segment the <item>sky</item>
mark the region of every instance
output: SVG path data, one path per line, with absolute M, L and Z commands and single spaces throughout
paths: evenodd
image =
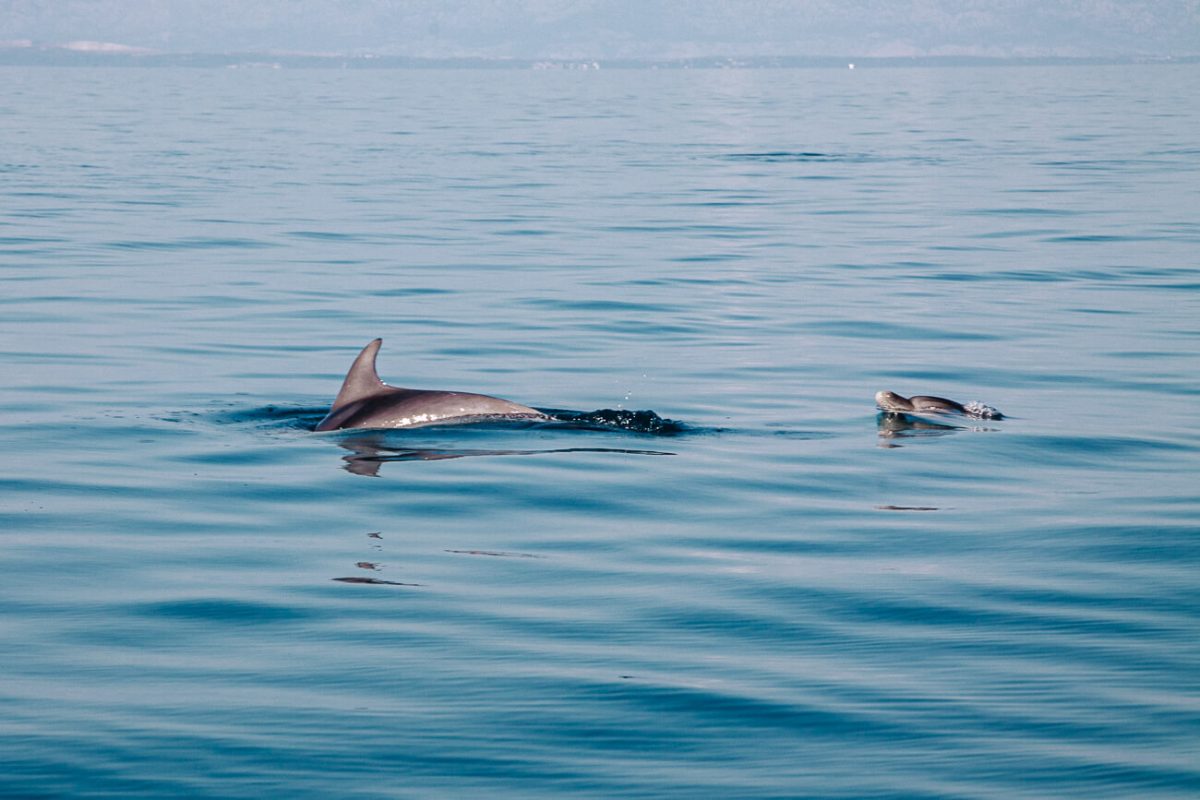
M 1200 54 L 1200 0 L 0 0 L 0 41 L 10 45 L 103 42 L 167 52 L 258 52 L 398 55 L 402 56 L 588 59 L 619 58 L 666 59 L 708 56 L 906 56 L 1079 57 L 1192 56 Z

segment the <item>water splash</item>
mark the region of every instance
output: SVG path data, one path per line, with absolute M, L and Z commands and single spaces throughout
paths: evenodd
M 552 409 L 540 409 L 554 420 L 549 424 L 558 428 L 567 428 L 587 430 L 618 430 L 658 436 L 674 436 L 688 432 L 691 428 L 682 422 L 662 417 L 651 410 L 603 409 L 587 412 Z
M 1001 419 L 1005 416 L 995 408 L 976 400 L 973 400 L 963 405 L 965 413 L 969 416 L 980 419 Z

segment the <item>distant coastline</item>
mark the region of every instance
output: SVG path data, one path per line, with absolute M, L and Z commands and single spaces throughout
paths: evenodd
M 1023 57 L 937 56 L 865 57 L 856 55 L 834 56 L 772 56 L 740 57 L 718 56 L 665 59 L 511 58 L 459 57 L 439 58 L 365 54 L 352 55 L 262 52 L 194 53 L 162 52 L 105 42 L 74 42 L 63 44 L 44 44 L 23 41 L 0 43 L 0 66 L 97 67 L 287 68 L 316 69 L 529 69 L 554 70 L 639 69 L 757 69 L 844 68 L 851 64 L 856 68 L 1115 65 L 1148 64 L 1200 64 L 1200 56 Z

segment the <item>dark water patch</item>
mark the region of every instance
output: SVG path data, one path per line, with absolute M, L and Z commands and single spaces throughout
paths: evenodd
M 624 224 L 608 226 L 602 229 L 605 234 L 621 235 L 630 234 L 668 235 L 673 234 L 703 233 L 706 238 L 718 240 L 723 239 L 742 239 L 754 232 L 752 228 L 742 228 L 730 226 L 723 226 L 704 229 L 700 226 L 688 224 L 664 224 L 659 225 L 651 224 Z
M 708 428 L 704 431 L 711 433 L 736 433 L 740 436 L 753 437 L 757 435 L 809 441 L 834 438 L 839 434 L 825 431 L 819 431 L 791 428 L 779 423 L 773 423 L 766 426 L 763 430 L 722 428 Z
M 1134 393 L 1151 392 L 1160 395 L 1194 399 L 1196 392 L 1195 383 L 1182 375 L 1178 380 L 1170 383 L 1160 380 L 1123 379 L 1111 373 L 1103 374 L 1092 372 L 1069 372 L 1070 365 L 1064 365 L 1063 371 L 1054 373 L 1011 375 L 1012 381 L 1008 386 L 1037 386 L 1060 385 L 1106 391 L 1117 391 Z M 997 378 L 1011 374 L 1006 370 L 994 372 Z
M 301 430 L 312 431 L 328 411 L 327 407 L 307 407 L 276 405 L 269 405 L 245 409 L 236 408 L 217 412 L 209 415 L 213 422 L 219 424 L 249 425 L 284 430 Z
M 715 156 L 720 160 L 739 163 L 776 164 L 845 164 L 845 165 L 902 163 L 932 166 L 945 163 L 942 157 L 908 153 L 901 155 L 886 155 L 877 153 L 855 152 L 837 152 L 794 150 L 766 150 L 722 154 Z
M 142 250 L 146 251 L 161 250 L 165 251 L 221 249 L 253 249 L 275 247 L 274 243 L 258 239 L 215 237 L 188 237 L 180 239 L 167 241 L 161 240 L 119 240 L 106 243 L 103 247 L 120 250 Z
M 789 164 L 822 163 L 867 163 L 881 160 L 880 157 L 861 153 L 837 153 L 814 151 L 773 150 L 775 151 L 742 152 L 732 153 L 717 156 L 722 160 L 737 162 L 772 164 L 784 163 Z
M 386 297 L 419 297 L 441 295 L 450 295 L 455 293 L 453 290 L 433 287 L 403 287 L 392 289 L 380 289 L 372 292 L 375 296 Z
M 1187 635 L 1187 619 L 1200 592 L 1170 592 L 1155 596 L 1131 595 L 1109 586 L 1099 589 L 1087 586 L 1067 588 L 1052 586 L 992 586 L 981 587 L 971 605 L 1003 610 L 1014 615 L 1038 615 L 1040 627 L 1049 630 L 1068 628 L 1075 633 L 1104 637 L 1089 639 L 1088 645 L 1104 647 L 1106 643 L 1132 638 L 1142 641 Z M 1127 541 L 1122 557 L 1110 552 L 1108 558 L 1129 558 L 1140 552 L 1141 561 L 1150 555 L 1157 559 L 1169 560 L 1176 548 L 1148 545 L 1139 536 Z
M 820 161 L 839 160 L 845 157 L 828 153 L 812 151 L 784 151 L 772 151 L 733 153 L 722 156 L 725 160 L 742 161 L 762 161 L 766 162 L 787 161 Z
M 732 199 L 714 200 L 674 203 L 675 206 L 683 208 L 735 208 L 765 206 L 770 205 L 770 200 L 760 198 L 748 199 Z
M 1138 362 L 1144 362 L 1153 360 L 1182 361 L 1189 357 L 1177 352 L 1161 350 L 1112 350 L 1101 353 L 1105 357 L 1120 360 L 1128 360 Z
M 341 242 L 350 242 L 358 239 L 358 234 L 330 231 L 321 231 L 299 230 L 297 231 L 288 231 L 286 235 L 296 238 L 320 241 Z
M 1055 237 L 1063 234 L 1063 229 L 1047 228 L 1011 228 L 1002 230 L 984 232 L 976 234 L 971 238 L 989 240 L 1027 238 L 1041 237 L 1043 241 L 1056 241 Z
M 710 730 L 718 730 L 731 723 L 744 730 L 782 729 L 793 733 L 802 732 L 806 738 L 837 739 L 852 735 L 856 741 L 888 740 L 893 742 L 928 738 L 914 728 L 891 723 L 881 716 L 865 712 L 857 712 L 846 706 L 835 708 L 784 700 L 773 701 L 768 698 L 717 690 L 633 682 L 614 687 L 637 701 L 640 711 L 677 717 L 682 716 L 694 719 L 694 723 Z
M 157 200 L 135 199 L 124 199 L 113 201 L 115 205 L 132 207 L 137 208 L 141 207 L 162 208 L 179 208 L 183 206 L 182 201 L 172 200 Z
M 931 328 L 870 320 L 815 322 L 804 324 L 806 329 L 819 334 L 846 338 L 863 339 L 877 339 L 882 342 L 891 340 L 933 342 L 944 340 L 969 341 L 995 341 L 1002 338 L 1000 335 L 962 328 Z
M 27 191 L 10 191 L 3 194 L 8 197 L 31 198 L 49 198 L 57 200 L 66 200 L 75 203 L 83 199 L 82 195 L 71 191 L 47 191 L 29 190 Z M 38 209 L 34 211 L 17 212 L 12 216 L 23 216 L 35 218 L 50 217 L 72 213 L 75 209 L 68 207 L 52 209 Z
M 679 337 L 702 335 L 709 327 L 697 321 L 682 321 L 674 324 L 665 323 L 658 319 L 633 316 L 618 320 L 600 319 L 590 322 L 577 323 L 578 327 L 601 336 L 606 336 L 615 339 L 640 342 L 652 338 Z
M 471 346 L 457 347 L 444 346 L 432 348 L 429 352 L 445 358 L 462 359 L 479 363 L 504 364 L 511 363 L 519 358 L 528 358 L 540 351 L 536 345 L 507 346 L 497 343 L 481 344 Z M 512 371 L 506 367 L 494 366 L 496 367 L 480 367 L 478 371 L 482 373 L 493 372 L 507 372 Z
M 1110 570 L 1131 565 L 1145 565 L 1157 568 L 1163 565 L 1188 565 L 1200 559 L 1200 518 L 1197 514 L 1198 500 L 1178 503 L 1178 522 L 1166 513 L 1155 518 L 1152 528 L 1140 521 L 1124 522 L 1106 522 L 1093 518 L 1072 526 L 1069 538 L 1063 537 L 1061 528 L 1055 526 L 1033 527 L 1032 534 L 1059 538 L 1057 544 L 1073 558 L 1085 558 Z M 1152 606 L 1172 610 L 1186 620 L 1200 603 L 1200 591 L 1191 572 L 1184 571 L 1174 582 L 1158 578 L 1153 595 L 1142 596 L 1132 607 L 1144 607 L 1149 612 Z
M 976 245 L 954 244 L 934 244 L 929 246 L 929 249 L 937 252 L 958 253 L 1006 253 L 1013 252 L 1013 248 L 996 245 L 984 245 L 980 244 Z
M 933 270 L 939 269 L 943 266 L 935 262 L 918 260 L 898 260 L 886 265 L 890 268 L 899 269 L 910 269 Z
M 1153 172 L 1155 167 L 1170 168 L 1176 168 L 1175 161 L 1166 159 L 1130 159 L 1067 159 L 1040 161 L 1033 162 L 1033 166 L 1048 167 L 1070 171 L 1093 172 Z
M 1200 157 L 1200 148 L 1190 147 L 1168 147 L 1159 149 L 1150 149 L 1146 151 L 1146 155 L 1151 156 L 1176 156 L 1191 157 L 1195 156 Z M 1189 165 L 1194 167 L 1194 164 Z
M 682 263 L 686 264 L 697 263 L 715 263 L 737 261 L 741 261 L 747 258 L 745 254 L 739 253 L 708 253 L 694 255 L 674 257 L 669 260 L 675 263 Z
M 227 599 L 205 598 L 140 604 L 130 608 L 125 612 L 131 615 L 149 618 L 245 626 L 266 625 L 307 620 L 312 615 L 292 605 L 273 604 Z
M 517 228 L 494 231 L 494 235 L 506 237 L 539 237 L 552 235 L 552 231 L 546 229 L 532 228 L 524 227 L 526 228 Z
M 390 580 L 368 577 L 354 576 L 332 578 L 331 581 L 354 584 L 381 585 L 419 587 L 425 584 L 392 581 Z
M 1099 234 L 1073 234 L 1071 235 L 1057 235 L 1048 237 L 1042 240 L 1049 243 L 1093 243 L 1102 244 L 1122 242 L 1138 242 L 1152 240 L 1153 237 L 1125 235 Z
M 900 388 L 905 396 L 918 395 L 942 395 L 942 390 L 938 387 L 961 383 L 964 379 L 963 368 L 950 369 L 933 366 L 911 367 L 904 369 L 889 368 L 884 364 L 878 369 L 872 371 L 871 377 L 877 381 L 876 390 L 884 389 L 893 390 Z M 1013 372 L 1004 371 L 1003 378 L 1020 377 Z M 882 385 L 883 380 L 897 385 L 894 386 Z M 977 374 L 973 370 L 971 375 Z
M 0 236 L 0 246 L 7 247 L 21 247 L 29 245 L 61 244 L 69 240 L 59 237 L 10 236 Z M 11 252 L 22 252 L 19 250 L 12 250 Z
M 1034 217 L 1038 218 L 1053 217 L 1075 217 L 1086 213 L 1080 210 L 1063 208 L 1054 208 L 1043 206 L 1022 206 L 1020 207 L 998 207 L 969 209 L 963 213 L 982 216 L 1021 217 Z
M 1008 441 L 1002 453 L 1005 458 L 1026 461 L 1031 458 L 1044 465 L 1109 467 L 1119 464 L 1124 469 L 1172 470 L 1170 464 L 1162 460 L 1164 456 L 1188 455 L 1195 452 L 1195 446 L 1161 439 L 1114 436 L 1097 431 L 1095 435 L 1079 436 L 1021 434 Z
M 749 287 L 757 285 L 758 281 L 731 275 L 725 275 L 717 277 L 708 277 L 696 274 L 650 277 L 628 277 L 615 280 L 611 279 L 592 281 L 587 285 L 606 287 L 658 287 L 662 286 L 707 287 L 730 289 L 736 287 Z
M 130 298 L 121 296 L 81 298 L 77 296 L 65 295 L 26 295 L 16 297 L 0 298 L 0 305 L 9 305 L 16 306 L 50 304 L 65 305 L 72 303 L 86 302 L 91 305 L 114 305 L 129 306 L 134 302 Z
M 1170 268 L 1120 267 L 1104 269 L 1064 268 L 1056 265 L 1048 268 L 1008 269 L 971 271 L 936 269 L 908 274 L 902 277 L 920 280 L 963 282 L 986 282 L 991 281 L 1022 284 L 1035 283 L 1068 283 L 1075 282 L 1116 283 L 1126 288 L 1188 289 L 1200 283 L 1200 271 L 1193 268 Z
M 1111 308 L 1084 308 L 1069 308 L 1064 310 L 1068 312 L 1092 315 L 1102 315 L 1106 316 L 1115 315 L 1129 315 L 1137 313 L 1130 310 Z

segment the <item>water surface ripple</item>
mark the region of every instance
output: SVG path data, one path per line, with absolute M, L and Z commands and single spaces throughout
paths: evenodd
M 1193 798 L 1200 783 L 1200 434 L 1195 427 L 1200 309 L 1197 65 L 1132 67 L 584 72 L 2 69 L 0 184 L 0 566 L 0 795 L 17 797 L 968 798 Z M 558 422 L 313 434 L 359 347 L 383 336 L 380 372 L 393 385 L 484 392 L 557 412 Z M 871 399 L 879 389 L 980 401 L 1005 412 L 1002 420 L 878 416 Z

